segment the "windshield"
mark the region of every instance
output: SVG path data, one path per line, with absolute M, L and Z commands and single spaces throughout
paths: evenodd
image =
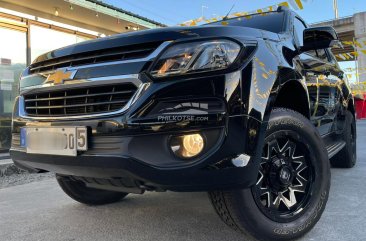
M 245 17 L 240 17 L 221 21 L 212 23 L 209 23 L 209 25 L 222 25 L 224 21 L 225 25 L 232 26 L 238 26 L 254 28 L 260 29 L 273 32 L 276 33 L 282 32 L 283 30 L 284 13 L 282 12 L 269 12 L 264 14 L 259 14 L 249 15 Z

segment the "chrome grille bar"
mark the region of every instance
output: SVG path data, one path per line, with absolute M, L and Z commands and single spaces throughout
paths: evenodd
M 107 105 L 123 103 L 127 103 L 128 101 L 128 99 L 127 99 L 123 101 L 112 101 L 104 102 L 94 103 L 78 104 L 70 105 L 52 106 L 50 105 L 46 106 L 28 107 L 26 107 L 26 110 L 39 109 L 50 109 L 65 108 L 80 107 L 85 106 L 102 105 Z
M 54 90 L 50 90 L 47 92 L 42 92 L 24 95 L 24 104 L 25 110 L 28 116 L 41 117 L 41 116 L 48 117 L 72 116 L 79 115 L 77 116 L 103 113 L 120 110 L 125 106 L 136 92 L 137 88 L 133 83 L 120 83 L 116 84 L 103 86 L 96 86 L 92 87 L 88 86 L 72 89 Z
M 41 101 L 45 101 L 58 100 L 67 99 L 78 98 L 85 97 L 85 95 L 76 95 L 74 96 L 55 97 L 41 98 L 31 99 L 26 99 L 25 102 Z M 113 95 L 122 94 L 130 94 L 134 92 L 133 90 L 129 90 L 127 91 L 121 91 L 113 92 L 109 93 L 111 97 L 111 99 Z M 104 93 L 92 94 L 88 94 L 88 92 L 86 95 L 87 97 L 100 96 L 107 95 Z M 51 95 L 51 93 L 48 94 Z

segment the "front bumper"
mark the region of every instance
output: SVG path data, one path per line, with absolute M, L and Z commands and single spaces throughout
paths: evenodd
M 251 117 L 241 116 L 228 118 L 228 127 L 192 129 L 187 133 L 198 131 L 207 137 L 208 143 L 203 155 L 188 161 L 177 158 L 168 150 L 166 141 L 170 136 L 184 133 L 188 131 L 173 131 L 144 135 L 115 135 L 113 130 L 108 134 L 92 134 L 89 141 L 89 150 L 79 154 L 75 157 L 33 154 L 26 153 L 25 149 L 20 147 L 19 134 L 13 132 L 13 141 L 10 153 L 13 160 L 19 167 L 32 171 L 51 171 L 63 175 L 89 178 L 89 183 L 100 184 L 98 188 L 109 189 L 116 180 L 120 184 L 121 191 L 127 188 L 155 190 L 188 191 L 202 191 L 239 188 L 245 188 L 253 185 L 256 180 L 259 160 L 255 155 L 250 156 L 249 162 L 244 166 L 233 165 L 233 160 L 243 158 L 242 154 L 248 153 L 245 149 L 254 147 L 248 145 L 247 139 L 242 126 L 262 126 L 259 122 Z M 79 122 L 58 122 L 56 123 L 42 123 L 45 125 L 60 126 L 71 125 L 79 125 Z M 101 120 L 93 120 L 82 124 L 94 129 L 101 125 Z M 32 122 L 25 122 L 29 127 Z
M 222 169 L 202 169 L 195 166 L 187 168 L 161 169 L 146 165 L 137 160 L 130 158 L 119 156 L 97 156 L 83 155 L 76 157 L 69 157 L 38 155 L 32 155 L 19 151 L 11 150 L 11 155 L 15 163 L 22 168 L 48 170 L 64 175 L 78 176 L 93 178 L 95 183 L 99 180 L 108 180 L 129 179 L 132 185 L 123 185 L 125 187 L 154 190 L 189 191 L 203 191 L 223 189 L 242 188 L 251 186 L 257 175 L 257 168 L 254 163 L 250 163 L 247 167 L 233 167 Z M 110 183 L 105 183 L 107 190 Z

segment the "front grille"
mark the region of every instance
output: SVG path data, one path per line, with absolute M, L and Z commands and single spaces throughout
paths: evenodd
M 104 113 L 120 110 L 126 105 L 138 88 L 131 83 L 124 83 L 122 84 L 79 88 L 62 90 L 58 90 L 33 94 L 24 95 L 25 106 L 25 110 L 28 116 L 43 117 L 41 116 L 49 117 L 72 116 L 86 115 Z
M 30 66 L 29 70 L 31 74 L 55 70 L 59 68 L 71 67 L 108 62 L 117 61 L 128 60 L 142 58 L 146 57 L 152 53 L 161 43 L 147 43 L 143 45 L 137 45 L 125 47 L 114 48 L 95 51 L 71 55 L 63 57 L 42 61 L 35 63 Z

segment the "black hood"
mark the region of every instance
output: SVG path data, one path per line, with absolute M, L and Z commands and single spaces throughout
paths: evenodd
M 278 40 L 278 35 L 274 33 L 262 30 L 245 27 L 217 26 L 202 26 L 198 27 L 172 27 L 162 28 L 117 34 L 112 36 L 83 42 L 58 49 L 44 54 L 38 57 L 32 64 L 36 63 L 68 56 L 76 54 L 79 54 L 101 50 L 104 50 L 112 48 L 123 47 L 148 43 L 153 43 L 183 39 L 191 39 L 205 37 L 222 37 L 245 38 L 253 39 L 258 38 L 264 38 Z

